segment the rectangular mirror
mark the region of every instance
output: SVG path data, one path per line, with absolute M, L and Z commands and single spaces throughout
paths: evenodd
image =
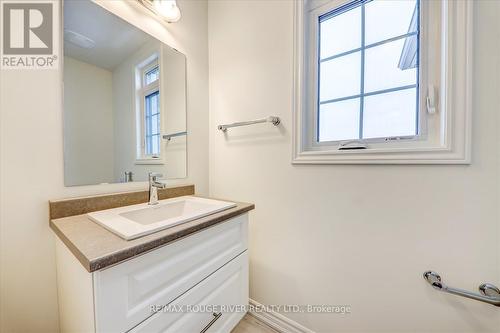
M 65 186 L 72 186 L 137 181 L 146 181 L 148 172 L 161 172 L 166 179 L 185 178 L 187 174 L 186 80 L 186 59 L 184 55 L 89 0 L 64 1 L 64 150 Z

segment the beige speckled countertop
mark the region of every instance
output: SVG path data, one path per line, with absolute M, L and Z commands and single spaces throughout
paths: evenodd
M 254 204 L 238 203 L 236 207 L 232 208 L 167 229 L 129 241 L 123 239 L 90 220 L 85 214 L 54 219 L 50 221 L 50 227 L 89 272 L 102 269 L 159 247 L 196 232 L 214 225 L 254 209 Z

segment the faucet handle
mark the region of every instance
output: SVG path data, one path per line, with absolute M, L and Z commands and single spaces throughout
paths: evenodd
M 157 177 L 163 177 L 163 174 L 155 172 L 149 172 L 148 175 L 149 180 L 152 181 L 156 181 Z

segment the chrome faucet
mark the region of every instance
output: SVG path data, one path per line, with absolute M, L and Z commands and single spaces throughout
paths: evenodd
M 158 196 L 157 189 L 159 188 L 161 189 L 166 188 L 166 184 L 162 183 L 157 180 L 157 177 L 163 177 L 163 175 L 162 174 L 150 172 L 148 175 L 149 183 L 149 196 L 148 205 L 154 205 L 158 204 Z

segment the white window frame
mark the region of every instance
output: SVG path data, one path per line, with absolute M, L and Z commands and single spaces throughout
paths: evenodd
M 159 78 L 153 82 L 146 84 L 145 79 L 147 71 L 148 72 L 156 67 L 159 67 L 158 55 L 155 54 L 147 59 L 145 62 L 137 66 L 136 73 L 136 83 L 138 86 L 136 90 L 137 101 L 136 103 L 138 111 L 137 114 L 137 129 L 138 133 L 137 140 L 137 156 L 135 164 L 165 164 L 162 159 L 161 138 L 161 127 L 160 130 L 160 151 L 159 155 L 150 155 L 145 153 L 146 146 L 145 141 L 145 110 L 146 96 L 156 92 L 160 92 L 160 88 L 161 68 Z M 159 95 L 160 111 L 160 123 L 161 121 L 161 94 Z
M 297 164 L 469 164 L 471 160 L 472 72 L 472 53 L 473 5 L 472 1 L 420 0 L 420 62 L 419 66 L 420 88 L 420 129 L 419 136 L 412 140 L 366 140 L 369 148 L 360 150 L 338 150 L 339 142 L 317 142 L 315 129 L 317 88 L 315 84 L 316 80 L 317 18 L 323 14 L 352 1 L 353 0 L 332 0 L 326 1 L 296 0 L 294 8 L 294 84 L 293 151 L 292 163 Z M 428 114 L 426 106 L 428 93 L 432 87 L 436 87 L 436 114 Z M 430 15 L 435 12 L 440 13 L 436 18 Z M 430 6 L 438 6 L 437 11 Z

